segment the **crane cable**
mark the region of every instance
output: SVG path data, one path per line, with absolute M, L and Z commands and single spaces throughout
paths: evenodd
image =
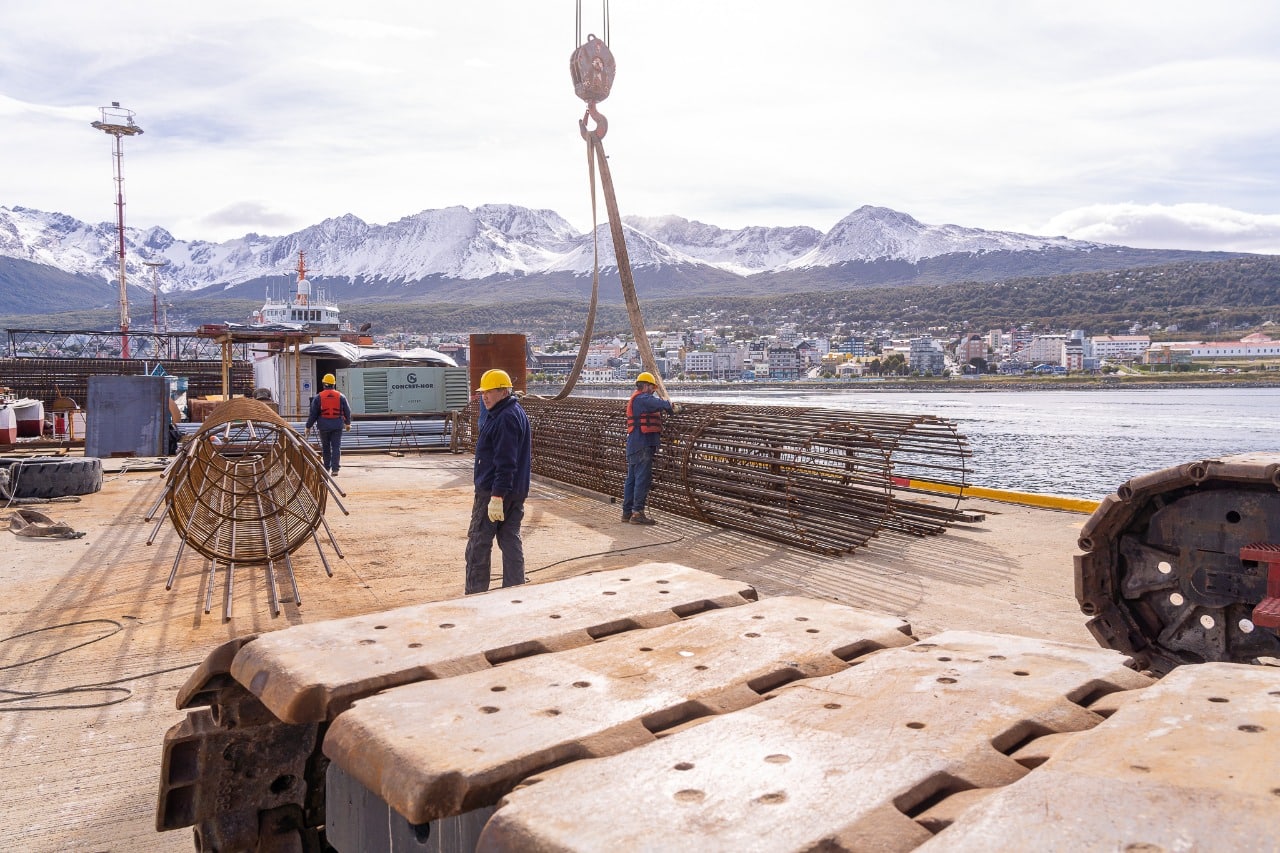
M 655 377 L 658 396 L 669 399 L 647 334 L 636 290 L 610 170 L 602 142 L 608 128 L 608 121 L 596 108 L 597 103 L 607 98 L 617 67 L 608 46 L 609 17 L 607 0 L 604 1 L 605 39 L 601 40 L 591 34 L 575 50 L 571 57 L 570 68 L 576 92 L 588 105 L 579 123 L 580 133 L 586 143 L 592 203 L 593 270 L 592 293 L 583 337 L 575 363 L 564 386 L 554 399 L 563 399 L 571 393 L 584 366 L 592 335 L 598 302 L 599 272 L 599 257 L 596 190 L 596 171 L 598 166 L 620 280 L 634 339 L 644 368 Z M 577 36 L 581 31 L 581 0 L 577 0 Z M 588 119 L 595 121 L 595 128 L 588 127 Z
M 606 45 L 611 41 L 609 4 L 607 0 L 602 0 L 602 28 L 603 40 Z M 581 0 L 576 0 L 575 35 L 574 48 L 575 52 L 583 42 L 582 37 L 582 4 Z

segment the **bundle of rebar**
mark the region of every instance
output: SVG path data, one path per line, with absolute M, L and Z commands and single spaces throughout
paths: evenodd
M 266 404 L 250 398 L 235 398 L 220 405 L 207 416 L 201 427 L 181 448 L 166 471 L 167 486 L 146 517 L 150 520 L 162 502 L 166 504 L 165 514 L 182 540 L 165 588 L 171 590 L 184 549 L 189 546 L 209 560 L 205 613 L 211 610 L 218 565 L 224 565 L 224 618 L 230 619 L 235 567 L 248 565 L 265 567 L 272 614 L 280 613 L 275 568 L 282 566 L 291 585 L 294 603 L 302 603 L 290 555 L 309 541 L 315 544 L 327 574 L 333 575 L 316 532 L 323 526 L 338 557 L 343 556 L 323 516 L 330 496 L 345 514 L 337 495 L 342 494 L 304 438 Z M 147 543 L 151 544 L 163 520 L 162 516 Z
M 92 377 L 100 375 L 115 376 L 148 375 L 160 365 L 168 374 L 188 378 L 188 397 L 196 397 L 222 394 L 222 361 L 121 359 L 113 358 L 24 358 L 0 358 L 0 382 L 18 395 L 49 402 L 60 396 L 70 398 L 84 405 L 88 399 L 88 386 Z M 246 361 L 234 361 L 230 371 L 231 391 L 236 394 L 251 394 L 253 389 L 253 366 Z
M 966 485 L 968 444 L 949 421 L 932 416 L 853 412 L 819 408 L 732 406 L 720 404 L 681 404 L 680 413 L 664 419 L 661 450 L 656 458 L 649 506 L 825 554 L 851 552 L 886 527 L 918 535 L 938 533 L 957 517 L 956 507 Z M 607 495 L 621 496 L 627 468 L 625 401 L 574 397 L 554 401 L 530 397 L 522 400 L 533 428 L 533 473 Z

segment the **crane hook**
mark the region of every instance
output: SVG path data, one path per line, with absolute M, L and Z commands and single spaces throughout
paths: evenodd
M 580 132 L 584 140 L 590 141 L 592 135 L 602 140 L 608 129 L 608 119 L 597 111 L 595 103 L 589 103 L 583 117 L 579 122 Z M 594 129 L 588 129 L 588 118 L 593 119 L 597 125 Z

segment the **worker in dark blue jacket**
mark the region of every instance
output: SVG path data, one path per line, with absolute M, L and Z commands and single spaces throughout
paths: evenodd
M 304 429 L 309 432 L 317 424 L 321 444 L 322 460 L 325 469 L 335 476 L 339 473 L 340 465 L 342 432 L 351 428 L 351 408 L 345 396 L 336 390 L 336 377 L 330 372 L 322 378 L 323 390 L 311 400 L 309 416 Z
M 475 491 L 465 556 L 466 569 L 465 592 L 469 594 L 488 591 L 490 584 L 492 546 L 495 536 L 502 554 L 503 588 L 525 583 L 524 562 L 520 529 L 531 481 L 531 430 L 527 416 L 514 394 L 510 376 L 503 370 L 495 369 L 484 372 L 477 392 L 481 393 L 485 414 L 475 446 L 474 481 Z

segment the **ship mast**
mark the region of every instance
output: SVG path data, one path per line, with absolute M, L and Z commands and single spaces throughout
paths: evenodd
M 306 306 L 310 304 L 310 296 L 311 290 L 309 281 L 306 278 L 305 252 L 299 249 L 298 256 L 298 263 L 296 270 L 298 275 L 296 287 L 295 301 L 295 305 Z

